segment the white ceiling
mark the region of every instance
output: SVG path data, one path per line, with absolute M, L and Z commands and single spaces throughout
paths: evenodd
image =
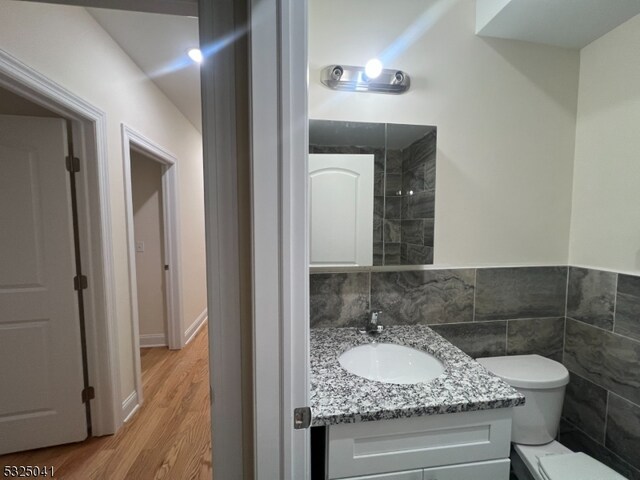
M 199 67 L 188 59 L 186 52 L 189 48 L 198 47 L 198 18 L 162 14 L 88 8 L 89 12 L 131 58 L 153 81 L 199 131 L 202 131 L 201 118 L 201 100 Z
M 512 39 L 576 49 L 582 48 L 629 19 L 640 13 L 640 0 L 477 0 L 476 9 L 476 33 L 482 36 Z

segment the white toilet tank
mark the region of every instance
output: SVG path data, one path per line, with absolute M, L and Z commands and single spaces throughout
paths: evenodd
M 560 420 L 566 385 L 569 381 L 569 372 L 562 364 L 539 355 L 513 355 L 515 356 L 489 357 L 477 359 L 487 370 L 496 375 L 525 395 L 525 405 L 513 408 L 512 437 L 512 443 L 530 445 L 539 445 L 553 441 L 556 436 Z

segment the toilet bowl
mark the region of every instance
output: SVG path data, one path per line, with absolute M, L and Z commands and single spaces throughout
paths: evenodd
M 490 372 L 499 377 L 525 395 L 525 405 L 514 408 L 512 424 L 512 442 L 515 451 L 528 471 L 529 478 L 537 480 L 624 480 L 624 477 L 596 460 L 583 453 L 574 453 L 555 440 L 558 430 L 566 386 L 569 381 L 569 371 L 560 363 L 538 355 L 516 355 L 512 356 L 479 358 L 476 360 Z M 514 464 L 514 470 L 517 476 L 518 472 Z

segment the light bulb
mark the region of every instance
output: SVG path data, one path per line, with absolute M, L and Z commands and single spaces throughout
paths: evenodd
M 192 48 L 188 50 L 187 54 L 190 58 L 190 59 L 196 63 L 202 63 L 203 59 L 203 55 L 200 49 L 198 48 Z
M 383 69 L 383 65 L 381 61 L 376 58 L 373 58 L 366 63 L 365 68 L 365 72 L 366 76 L 370 79 L 374 79 L 378 77 L 381 73 Z

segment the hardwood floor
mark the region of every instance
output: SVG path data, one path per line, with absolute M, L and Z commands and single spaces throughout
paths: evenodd
M 205 326 L 198 334 L 194 340 L 181 351 L 171 351 L 164 348 L 150 348 L 142 350 L 143 391 L 145 398 L 144 405 L 126 425 L 113 436 L 93 438 L 84 442 L 0 456 L 0 466 L 9 465 L 54 466 L 54 478 L 69 480 L 103 479 L 108 480 L 133 479 L 203 480 L 212 478 L 210 431 L 210 417 L 207 330 Z

